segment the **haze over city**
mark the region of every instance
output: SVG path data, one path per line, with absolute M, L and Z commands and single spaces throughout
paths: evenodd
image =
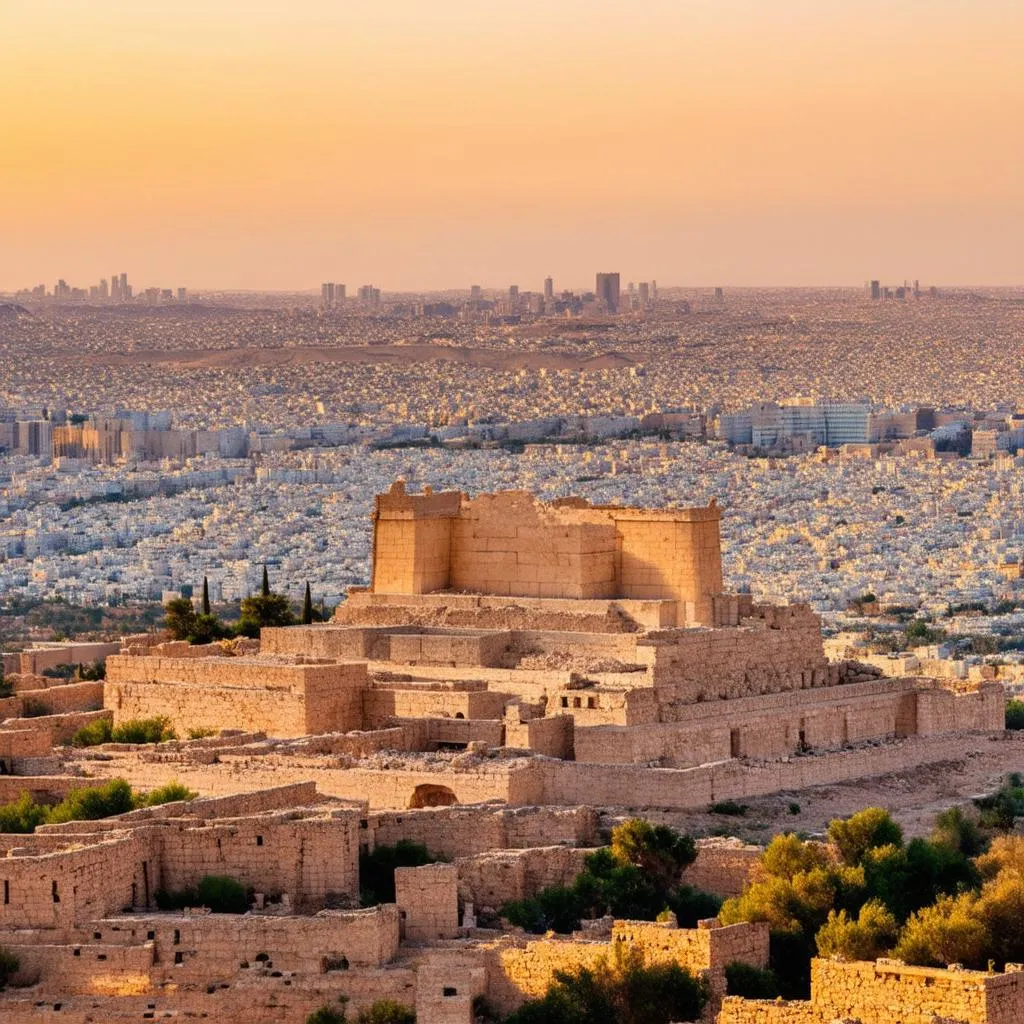
M 7 140 L 0 163 L 0 289 L 58 279 L 98 279 L 116 265 L 148 285 L 171 280 L 193 288 L 306 290 L 322 279 L 366 280 L 395 291 L 534 282 L 550 273 L 567 287 L 583 287 L 596 265 L 621 267 L 632 277 L 683 285 L 854 285 L 871 276 L 916 277 L 943 284 L 1016 284 L 1024 280 L 1024 200 L 1018 178 L 1024 159 L 1024 77 L 1018 72 L 1024 9 L 1011 0 L 845 4 L 800 0 L 655 0 L 639 6 L 608 0 L 422 3 L 417 0 L 175 3 L 173 12 L 146 3 L 14 0 L 5 4 L 0 91 Z

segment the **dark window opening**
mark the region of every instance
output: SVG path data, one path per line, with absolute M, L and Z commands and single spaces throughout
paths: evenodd
M 256 844 L 259 848 L 263 846 L 263 836 L 257 834 L 256 839 Z
M 590 709 L 595 709 L 597 706 L 597 700 L 593 697 L 589 697 L 587 700 L 587 707 Z
M 52 899 L 55 904 L 60 902 L 60 897 L 58 891 L 58 884 L 56 880 L 52 880 Z
M 569 707 L 569 699 L 566 695 L 561 698 L 561 705 L 564 709 Z
M 183 964 L 183 952 L 177 951 L 174 955 L 174 961 L 175 965 L 179 965 Z
M 173 944 L 175 945 L 180 944 L 180 930 L 175 928 L 173 936 Z
M 6 905 L 10 903 L 10 884 L 9 880 L 4 880 L 4 904 Z
M 447 987 L 447 986 L 443 988 L 443 997 L 452 997 L 457 996 L 457 989 L 454 987 Z

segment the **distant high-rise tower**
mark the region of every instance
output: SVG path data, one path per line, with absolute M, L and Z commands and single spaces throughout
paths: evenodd
M 722 287 L 715 287 L 715 300 L 720 302 L 724 300 L 724 291 Z
M 184 287 L 178 287 L 177 292 L 177 302 L 185 302 L 187 298 L 187 289 Z
M 880 281 L 876 280 L 871 280 L 870 285 L 871 296 L 872 300 L 879 300 L 881 297 Z
M 554 296 L 553 280 L 550 276 L 544 279 L 544 297 L 545 301 L 549 301 L 553 300 Z
M 332 308 L 334 304 L 334 293 L 335 287 L 333 283 L 328 282 L 321 285 L 321 307 L 327 309 Z
M 914 298 L 920 298 L 920 289 L 919 280 L 915 279 L 913 283 L 913 292 Z
M 641 305 L 645 307 L 649 305 L 650 301 L 650 288 L 648 282 L 640 282 L 638 292 L 639 290 L 639 298 Z
M 652 279 L 651 284 L 651 301 L 656 303 L 657 299 L 657 281 Z
M 509 288 L 509 301 L 510 305 L 514 306 L 518 303 L 519 297 L 519 289 L 518 285 L 511 285 Z
M 109 293 L 109 288 L 107 279 L 101 279 L 99 286 L 99 298 L 104 301 L 108 300 L 110 296 Z
M 480 285 L 473 284 L 475 285 L 471 285 L 470 297 L 471 301 L 479 301 L 482 296 L 482 290 Z
M 128 283 L 127 274 L 121 272 L 119 282 L 120 300 L 124 302 L 128 301 L 132 296 L 132 292 Z
M 605 273 L 599 272 L 596 276 L 596 294 L 598 299 L 603 302 L 610 313 L 618 313 L 620 301 L 620 273 Z
M 335 283 L 334 301 L 336 306 L 340 306 L 344 305 L 347 297 L 347 291 L 345 283 Z

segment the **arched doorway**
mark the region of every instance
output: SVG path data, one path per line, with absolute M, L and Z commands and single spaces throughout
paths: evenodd
M 449 787 L 433 784 L 421 784 L 415 788 L 408 807 L 414 809 L 451 806 L 458 802 L 455 794 Z

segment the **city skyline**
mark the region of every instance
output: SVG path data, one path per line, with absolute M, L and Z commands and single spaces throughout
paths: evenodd
M 0 167 L 0 206 L 8 244 L 0 247 L 0 287 L 7 292 L 41 280 L 100 280 L 114 263 L 130 265 L 139 280 L 186 282 L 190 289 L 309 289 L 324 279 L 375 280 L 389 291 L 437 290 L 463 281 L 526 282 L 535 272 L 581 285 L 584 265 L 634 267 L 636 278 L 734 287 L 859 284 L 869 275 L 896 281 L 907 272 L 939 284 L 1024 284 L 1024 206 L 1016 179 L 1024 154 L 1012 111 L 1024 109 L 1024 84 L 1016 70 L 1024 11 L 1005 1 L 822 6 L 791 0 L 767 10 L 746 0 L 676 4 L 656 0 L 639 13 L 617 1 L 478 5 L 452 0 L 425 9 L 408 1 L 247 5 L 243 19 L 233 3 L 180 4 L 173 20 L 117 0 L 99 9 L 69 0 L 40 5 L 14 0 L 5 12 L 7 29 L 20 43 L 0 66 L 0 93 L 14 146 Z

